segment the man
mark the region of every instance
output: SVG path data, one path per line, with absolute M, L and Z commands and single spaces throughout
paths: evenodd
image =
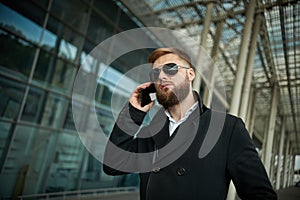
M 277 199 L 276 194 L 273 189 L 248 133 L 241 119 L 224 113 L 225 121 L 220 136 L 211 151 L 204 158 L 199 158 L 198 154 L 210 124 L 213 111 L 203 105 L 199 96 L 192 88 L 192 82 L 195 76 L 189 56 L 184 52 L 176 48 L 158 48 L 149 57 L 149 61 L 152 65 L 150 76 L 151 81 L 140 85 L 133 91 L 128 103 L 121 112 L 117 120 L 110 137 L 111 144 L 107 145 L 104 162 L 104 172 L 110 175 L 118 175 L 133 172 L 140 172 L 140 200 L 180 200 L 184 199 L 193 200 L 217 200 L 226 199 L 230 181 L 232 180 L 241 199 L 263 200 L 270 199 Z M 151 82 L 155 84 L 157 101 L 163 106 L 154 117 L 148 126 L 142 126 L 145 115 L 155 103 L 153 101 L 142 107 L 140 99 L 142 90 L 150 86 Z M 117 152 L 116 147 L 130 153 Z M 147 157 L 150 152 L 152 156 Z

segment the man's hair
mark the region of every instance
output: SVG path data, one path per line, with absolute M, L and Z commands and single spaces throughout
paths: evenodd
M 189 63 L 190 67 L 194 67 L 193 66 L 191 62 L 191 59 L 189 55 L 180 49 L 172 47 L 168 47 L 170 48 L 159 48 L 155 50 L 149 55 L 148 60 L 149 63 L 153 63 L 160 57 L 167 54 L 171 54 L 172 53 L 177 55 L 184 60 Z

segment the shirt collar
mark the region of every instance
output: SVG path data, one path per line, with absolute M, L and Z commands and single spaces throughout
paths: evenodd
M 188 109 L 183 118 L 180 119 L 177 123 L 181 121 L 185 121 L 194 110 L 196 110 L 197 106 L 198 108 L 199 102 L 197 101 Z M 167 109 L 166 108 L 165 113 L 171 122 L 176 123 L 176 122 L 171 115 Z

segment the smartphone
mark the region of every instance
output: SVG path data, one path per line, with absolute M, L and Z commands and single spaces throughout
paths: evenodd
M 142 107 L 143 107 L 148 104 L 152 102 L 152 101 L 156 99 L 152 97 L 154 96 L 150 93 L 156 93 L 156 91 L 154 83 L 153 83 L 148 87 L 146 88 L 141 90 L 140 92 L 139 99 L 140 102 Z

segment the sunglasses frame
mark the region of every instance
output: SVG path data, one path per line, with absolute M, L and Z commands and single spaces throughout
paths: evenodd
M 150 80 L 152 82 L 156 82 L 158 79 L 159 75 L 161 72 L 162 71 L 168 76 L 170 77 L 175 76 L 178 72 L 180 67 L 181 68 L 186 69 L 190 69 L 190 67 L 182 66 L 179 65 L 175 63 L 167 63 L 159 67 L 155 68 L 152 69 L 149 74 Z M 170 73 L 171 72 L 173 73 Z

